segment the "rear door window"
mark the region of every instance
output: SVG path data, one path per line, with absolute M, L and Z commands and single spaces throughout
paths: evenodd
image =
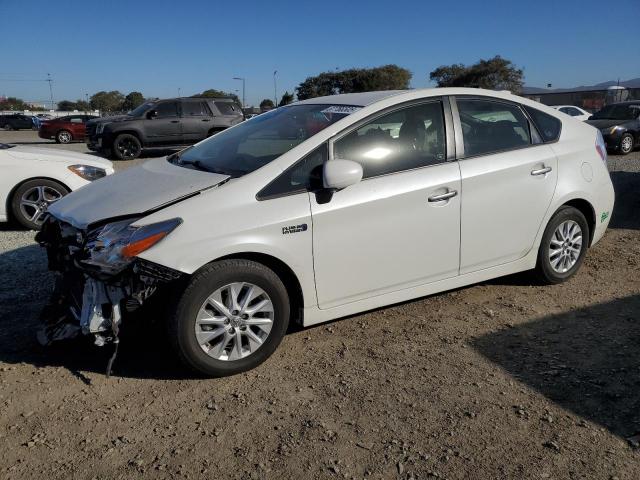
M 199 100 L 182 100 L 182 116 L 210 116 L 210 111 L 207 105 L 203 101 Z
M 465 156 L 474 156 L 524 147 L 531 144 L 531 134 L 528 120 L 520 108 L 516 104 L 504 103 L 490 100 L 457 98 L 457 103 L 464 140 Z

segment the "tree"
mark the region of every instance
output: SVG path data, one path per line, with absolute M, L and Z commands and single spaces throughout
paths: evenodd
M 322 96 L 344 93 L 361 92 L 381 90 L 407 89 L 412 75 L 410 71 L 396 65 L 392 64 L 373 68 L 350 69 L 338 72 L 324 72 L 314 77 L 309 77 L 296 88 L 297 98 L 301 100 Z
M 121 111 L 130 111 L 134 109 L 140 105 L 144 103 L 144 98 L 141 92 L 134 91 L 126 95 L 122 104 Z
M 6 99 L 0 100 L 0 110 L 12 110 L 16 111 L 25 110 L 30 110 L 29 106 L 21 99 L 14 97 L 7 97 Z
M 259 107 L 260 107 L 261 112 L 264 112 L 272 109 L 275 108 L 274 102 L 270 99 L 263 99 L 260 103 Z
M 475 64 L 468 66 L 461 64 L 455 64 L 448 66 L 441 66 L 430 73 L 430 79 L 436 82 L 439 87 L 467 87 L 482 88 L 494 90 L 508 90 L 516 94 L 521 92 L 523 85 L 523 70 L 518 68 L 509 60 L 503 58 L 498 55 L 490 59 L 486 60 L 481 59 Z
M 99 110 L 102 112 L 117 112 L 122 110 L 122 106 L 125 98 L 121 92 L 117 91 L 112 91 L 108 92 L 104 91 L 100 91 L 93 95 L 90 100 L 91 109 Z
M 293 102 L 294 100 L 294 95 L 289 93 L 288 91 L 284 91 L 286 92 L 283 94 L 278 106 L 282 106 L 287 105 Z
M 214 89 L 209 89 L 204 91 L 200 94 L 193 95 L 193 97 L 221 98 L 231 98 L 239 104 L 241 104 L 239 97 L 235 94 L 222 91 Z
M 86 112 L 92 109 L 89 103 L 83 100 L 77 100 L 75 103 L 75 109 L 79 111 L 83 111 Z
M 77 107 L 76 102 L 74 102 L 67 100 L 63 100 L 57 103 L 57 110 L 60 111 L 69 111 L 69 112 L 77 109 Z

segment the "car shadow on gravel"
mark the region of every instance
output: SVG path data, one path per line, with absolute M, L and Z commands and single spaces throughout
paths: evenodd
M 473 345 L 481 354 L 505 370 L 519 381 L 538 391 L 551 401 L 587 420 L 600 424 L 619 437 L 626 438 L 640 431 L 640 322 L 640 294 L 609 302 L 546 317 L 517 326 L 490 333 L 474 340 Z

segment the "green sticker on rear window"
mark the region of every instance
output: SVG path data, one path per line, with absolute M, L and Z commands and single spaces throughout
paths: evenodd
M 609 216 L 609 212 L 603 212 L 601 215 L 601 223 L 605 221 L 608 217 Z

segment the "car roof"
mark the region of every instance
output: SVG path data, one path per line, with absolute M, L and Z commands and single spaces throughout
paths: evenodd
M 342 94 L 312 98 L 296 102 L 291 105 L 320 104 L 347 105 L 365 107 L 386 99 L 397 96 L 412 99 L 419 97 L 423 97 L 453 95 L 486 96 L 522 103 L 529 103 L 529 100 L 522 97 L 518 97 L 505 90 L 498 91 L 475 88 L 451 87 L 444 87 L 440 88 L 434 88 L 378 91 Z M 402 101 L 401 97 L 397 100 Z

